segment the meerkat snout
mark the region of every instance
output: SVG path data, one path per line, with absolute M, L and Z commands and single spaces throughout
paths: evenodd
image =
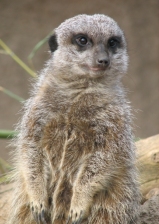
M 95 66 L 97 66 L 97 68 L 102 69 L 104 70 L 108 68 L 110 64 L 110 60 L 109 55 L 106 51 L 103 46 L 101 46 L 99 51 L 96 57 Z

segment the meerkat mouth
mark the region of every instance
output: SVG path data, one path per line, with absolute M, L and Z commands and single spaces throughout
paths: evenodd
M 82 67 L 87 70 L 92 70 L 90 71 L 97 72 L 104 71 L 109 68 L 103 67 L 92 67 L 86 64 L 83 64 Z
M 106 68 L 98 67 L 90 67 L 88 66 L 90 70 L 95 71 L 102 71 L 106 70 Z

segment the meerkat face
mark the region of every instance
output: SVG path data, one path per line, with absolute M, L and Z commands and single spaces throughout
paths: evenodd
M 56 74 L 62 74 L 63 78 L 67 78 L 88 77 L 94 78 L 102 76 L 111 78 L 118 77 L 122 76 L 127 70 L 128 59 L 126 47 L 126 43 L 124 35 L 122 31 L 114 20 L 107 16 L 98 14 L 96 14 L 91 16 L 87 15 L 79 15 L 65 21 L 59 27 L 55 29 L 55 34 L 50 38 L 49 42 L 50 48 L 53 53 L 53 66 L 56 71 Z

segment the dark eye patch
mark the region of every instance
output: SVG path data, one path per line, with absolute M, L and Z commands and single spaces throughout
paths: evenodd
M 116 49 L 121 47 L 122 45 L 122 40 L 120 36 L 112 36 L 114 37 L 110 37 L 107 43 L 108 48 L 113 51 L 117 50 Z

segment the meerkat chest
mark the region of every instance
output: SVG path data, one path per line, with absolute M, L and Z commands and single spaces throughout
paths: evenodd
M 45 147 L 49 155 L 51 162 L 55 169 L 57 169 L 68 166 L 76 169 L 79 165 L 83 161 L 94 151 L 98 150 L 100 148 L 104 148 L 106 143 L 106 139 L 110 131 L 108 128 L 112 130 L 113 126 L 117 126 L 119 122 L 118 116 L 117 116 L 114 108 L 111 108 L 112 112 L 110 113 L 110 106 L 103 102 L 98 100 L 99 98 L 87 94 L 76 100 L 65 105 L 65 109 L 60 111 L 57 115 L 50 120 L 49 124 L 46 125 L 44 133 L 45 143 Z M 112 119 L 112 115 L 116 120 L 115 121 Z M 113 115 L 111 113 L 115 113 Z M 111 135 L 112 138 L 112 132 Z

